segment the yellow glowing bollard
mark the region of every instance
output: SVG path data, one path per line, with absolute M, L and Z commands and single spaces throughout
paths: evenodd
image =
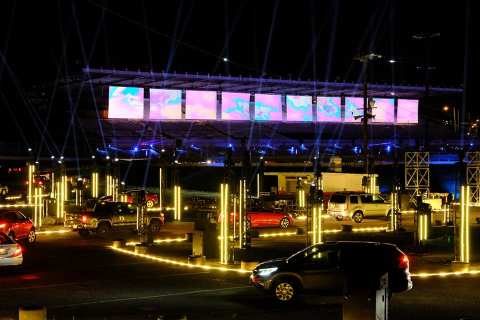
M 56 217 L 59 218 L 61 217 L 61 184 L 58 180 L 55 185 L 56 185 L 55 200 L 56 198 Z
M 174 219 L 177 220 L 181 220 L 182 211 L 181 202 L 181 187 L 179 186 L 174 186 Z
M 460 206 L 461 211 L 460 222 L 460 257 L 459 261 L 463 263 L 470 263 L 470 232 L 469 228 L 470 208 L 469 210 L 470 202 L 470 186 L 461 186 L 461 202 Z
M 220 213 L 221 217 L 220 224 L 220 263 L 224 264 L 228 264 L 229 258 L 229 241 L 230 237 L 229 232 L 229 188 L 228 184 L 221 184 L 220 197 Z
M 417 220 L 418 218 L 418 239 L 420 242 L 428 239 L 428 215 L 424 214 L 419 214 Z
M 322 237 L 323 231 L 323 224 L 322 217 L 323 205 L 321 204 L 319 205 L 315 205 L 312 209 L 312 243 L 313 245 L 322 243 L 323 241 Z

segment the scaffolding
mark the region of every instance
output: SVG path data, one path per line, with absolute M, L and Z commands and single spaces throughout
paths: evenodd
M 466 178 L 467 184 L 470 188 L 470 200 L 471 204 L 476 205 L 480 205 L 480 152 L 477 151 L 473 152 L 466 152 L 465 158 L 466 162 Z
M 409 201 L 411 203 L 416 203 L 416 197 L 424 195 L 425 193 L 428 195 L 430 187 L 430 177 L 429 156 L 429 152 L 405 152 L 405 189 L 408 191 L 410 196 Z

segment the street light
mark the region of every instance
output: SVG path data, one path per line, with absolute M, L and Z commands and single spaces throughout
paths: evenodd
M 452 109 L 453 121 L 453 126 L 454 132 L 457 132 L 459 126 L 458 122 L 459 118 L 459 111 L 454 105 L 451 109 Z M 442 109 L 444 113 L 445 112 L 447 113 L 450 111 L 450 106 L 448 105 L 444 105 Z

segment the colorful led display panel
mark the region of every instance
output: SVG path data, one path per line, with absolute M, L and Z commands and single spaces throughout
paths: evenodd
M 186 114 L 185 118 L 193 120 L 216 120 L 217 95 L 216 91 L 204 91 L 186 90 Z
M 222 120 L 250 120 L 250 107 L 249 109 L 250 101 L 250 93 L 240 93 L 226 92 L 222 92 Z
M 286 109 L 287 121 L 295 121 L 304 122 L 313 120 L 312 109 L 312 96 L 291 96 L 287 95 L 286 100 Z
M 317 99 L 317 121 L 326 122 L 342 122 L 341 113 L 341 97 L 326 97 L 318 96 Z
M 404 99 L 399 99 L 398 101 L 397 112 L 397 120 L 396 122 L 400 124 L 418 124 L 418 100 Z
M 372 113 L 375 117 L 369 120 L 373 123 L 394 123 L 394 98 L 374 98 L 370 101 L 374 101 Z
M 360 117 L 363 116 L 363 106 L 364 102 L 362 97 L 346 97 L 345 100 L 345 122 L 361 122 L 361 118 Z M 358 117 L 356 120 L 355 117 Z
M 161 120 L 182 119 L 181 108 L 182 97 L 181 96 L 181 90 L 154 89 L 150 89 L 150 111 L 149 118 L 152 120 Z
M 283 121 L 282 114 L 282 106 L 281 95 L 261 94 L 255 94 L 255 120 L 260 121 Z
M 144 101 L 144 89 L 135 87 L 129 87 L 109 86 L 108 113 L 108 118 L 117 119 L 143 119 Z

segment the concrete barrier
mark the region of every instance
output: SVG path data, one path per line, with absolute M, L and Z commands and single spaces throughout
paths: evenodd
M 146 254 L 148 250 L 148 246 L 145 244 L 137 244 L 135 247 L 134 252 L 138 254 Z
M 191 255 L 189 256 L 188 257 L 188 262 L 194 265 L 202 265 L 206 263 L 206 258 L 205 256 L 195 255 Z
M 47 311 L 46 307 L 34 306 L 25 306 L 19 308 L 19 320 L 46 320 L 47 318 Z
M 120 248 L 125 246 L 125 240 L 121 239 L 115 239 L 117 240 L 113 240 L 112 246 L 115 248 Z

